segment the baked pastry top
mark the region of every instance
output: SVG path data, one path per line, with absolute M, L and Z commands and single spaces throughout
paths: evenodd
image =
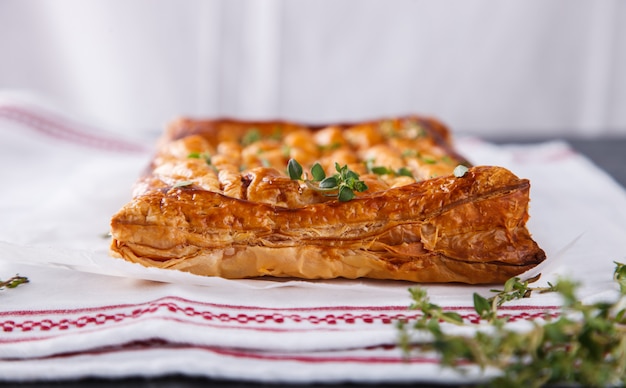
M 502 282 L 533 267 L 545 259 L 545 254 L 531 237 L 527 227 L 530 182 L 501 167 L 471 165 L 455 152 L 449 130 L 437 120 L 414 116 L 360 123 L 325 126 L 308 126 L 285 122 L 250 122 L 234 120 L 197 120 L 185 118 L 172 122 L 158 142 L 153 160 L 133 188 L 133 199 L 111 219 L 112 255 L 148 266 L 177 269 L 202 275 L 235 278 L 270 276 L 316 279 L 364 277 L 429 282 L 491 283 Z

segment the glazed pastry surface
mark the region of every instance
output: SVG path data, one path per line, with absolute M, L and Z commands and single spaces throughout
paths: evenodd
M 157 145 L 154 158 L 133 189 L 133 198 L 111 220 L 111 251 L 114 256 L 151 267 L 178 269 L 201 275 L 240 278 L 267 276 L 318 279 L 362 277 L 427 282 L 500 283 L 533 267 L 545 259 L 545 254 L 532 238 L 527 228 L 530 183 L 499 166 L 472 166 L 454 150 L 449 130 L 435 119 L 412 116 L 364 123 L 324 126 L 307 126 L 283 122 L 257 122 L 180 119 L 171 123 Z M 321 190 L 311 171 L 316 163 L 322 168 L 326 177 L 338 174 L 341 166 L 353 172 L 367 189 L 354 192 L 354 198 L 342 201 L 336 189 Z M 304 172 L 298 178 L 289 175 L 288 160 L 296 160 Z M 470 167 L 462 175 L 452 173 L 458 165 Z

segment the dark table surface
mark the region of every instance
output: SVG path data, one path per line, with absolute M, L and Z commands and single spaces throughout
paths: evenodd
M 559 140 L 564 140 L 570 144 L 575 151 L 586 156 L 600 168 L 613 177 L 622 187 L 626 187 L 626 137 L 616 137 L 612 138 L 590 139 L 580 138 L 558 139 L 504 139 L 491 139 L 498 144 L 513 143 L 535 143 L 540 141 Z
M 134 379 L 112 380 L 91 379 L 87 380 L 32 383 L 3 383 L 2 387 L 79 387 L 83 386 L 96 387 L 201 387 L 213 387 L 236 388 L 250 387 L 259 388 L 279 387 L 283 388 L 298 387 L 325 387 L 330 388 L 367 386 L 367 384 L 313 384 L 309 385 L 289 384 L 266 384 L 236 381 L 227 381 L 202 378 L 194 378 L 183 376 L 168 376 L 154 379 Z M 622 138 L 582 139 L 565 139 L 576 151 L 586 156 L 600 168 L 605 171 L 624 187 L 626 188 L 626 137 Z M 497 144 L 509 143 L 532 143 L 556 139 L 490 139 Z M 385 384 L 386 387 L 437 387 L 437 385 L 397 384 Z

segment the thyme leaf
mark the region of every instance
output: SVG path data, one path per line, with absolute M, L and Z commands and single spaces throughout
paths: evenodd
M 626 265 L 616 262 L 615 261 L 616 267 L 614 274 L 614 278 L 615 280 L 618 284 L 620 288 L 620 292 L 623 294 L 626 294 Z
M 210 153 L 206 152 L 190 152 L 187 157 L 190 158 L 198 159 L 202 159 L 208 164 L 206 165 L 212 166 L 211 155 Z
M 258 141 L 260 141 L 262 136 L 260 130 L 257 128 L 250 128 L 243 136 L 241 139 L 241 143 L 243 146 L 247 146 Z
M 0 281 L 0 289 L 5 288 L 15 288 L 22 284 L 28 283 L 29 279 L 28 278 L 23 276 L 16 275 L 4 281 Z
M 312 174 L 314 180 L 317 181 L 323 181 L 326 177 L 325 171 L 319 163 L 316 163 L 312 166 L 311 171 L 311 176 Z
M 176 182 L 173 186 L 172 184 L 172 188 L 177 188 L 186 187 L 192 185 L 194 182 L 190 180 L 184 180 L 186 181 L 182 181 Z
M 340 186 L 338 192 L 338 200 L 342 202 L 345 202 L 350 200 L 354 198 L 355 196 L 354 190 L 349 187 L 345 186 Z
M 380 175 L 382 175 L 393 174 L 393 170 L 390 169 L 386 167 L 380 166 L 376 166 L 371 168 L 370 167 L 370 171 L 375 174 Z
M 458 178 L 463 177 L 469 170 L 467 166 L 461 165 L 459 165 L 455 167 L 453 171 L 454 176 Z
M 287 169 L 290 179 L 295 180 L 299 180 L 302 178 L 303 170 L 302 166 L 294 159 L 290 159 L 288 162 Z
M 411 171 L 406 167 L 402 167 L 396 171 L 396 175 L 401 176 L 405 176 L 413 178 L 413 175 Z
M 326 189 L 333 189 L 338 187 L 339 185 L 336 177 L 332 176 L 331 176 L 320 181 L 319 186 L 319 188 Z

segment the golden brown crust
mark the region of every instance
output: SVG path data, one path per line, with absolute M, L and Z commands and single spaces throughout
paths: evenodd
M 487 166 L 473 167 L 461 178 L 450 174 L 456 165 L 467 162 L 453 151 L 448 130 L 434 120 L 411 117 L 352 125 L 314 128 L 282 123 L 247 123 L 230 120 L 216 121 L 180 120 L 172 124 L 160 142 L 153 163 L 135 188 L 133 200 L 115 215 L 111 222 L 113 239 L 111 249 L 114 255 L 148 266 L 177 269 L 203 275 L 236 278 L 271 276 L 317 279 L 362 277 L 429 282 L 491 283 L 504 281 L 533 267 L 545 259 L 545 254 L 532 239 L 526 227 L 530 184 L 504 168 Z M 285 175 L 286 159 L 295 156 L 308 168 L 318 160 L 328 172 L 337 161 L 360 173 L 369 189 L 346 203 L 324 196 Z M 378 175 L 369 171 L 365 162 L 387 167 L 389 173 Z M 392 173 L 401 168 L 409 168 L 413 177 Z M 251 129 L 259 133 L 242 142 Z

